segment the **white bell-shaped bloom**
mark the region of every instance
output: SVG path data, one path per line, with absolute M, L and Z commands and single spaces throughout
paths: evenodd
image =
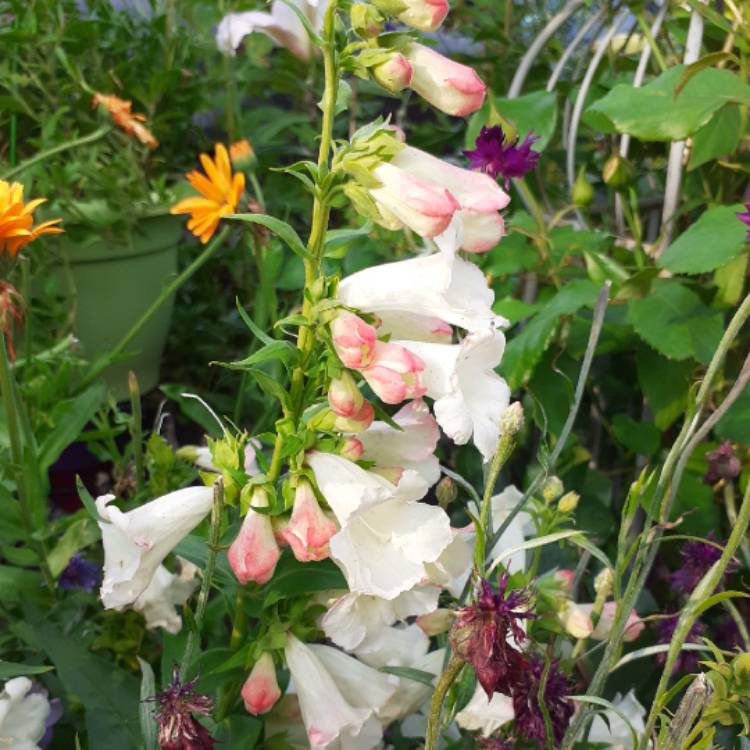
M 163 496 L 127 512 L 109 504 L 115 499 L 113 495 L 100 496 L 96 501 L 97 510 L 102 520 L 99 524 L 101 530 L 105 556 L 103 580 L 100 593 L 105 608 L 120 608 L 133 603 L 146 589 L 151 582 L 158 567 L 175 546 L 204 519 L 212 507 L 213 491 L 211 487 L 188 487 Z
M 488 699 L 485 690 L 478 685 L 470 701 L 456 716 L 456 721 L 461 728 L 470 731 L 480 731 L 483 737 L 488 737 L 498 730 L 503 724 L 513 720 L 515 716 L 512 699 L 505 695 L 498 693 L 493 693 L 492 700 Z
M 429 613 L 437 608 L 440 590 L 437 586 L 418 586 L 390 600 L 383 599 L 379 597 L 349 592 L 335 600 L 321 619 L 320 625 L 328 638 L 337 645 L 347 651 L 352 651 L 365 644 L 371 643 L 384 628 L 411 617 Z
M 398 430 L 384 422 L 376 421 L 365 431 L 357 436 L 364 450 L 363 458 L 368 461 L 372 461 L 379 467 L 399 468 L 403 470 L 415 470 L 430 487 L 440 479 L 439 461 L 434 454 L 440 435 L 438 426 L 427 405 L 422 400 L 413 400 L 399 410 L 392 418 L 402 429 Z
M 364 730 L 369 737 L 373 723 L 366 724 L 389 699 L 396 689 L 395 680 L 383 673 L 366 666 L 356 659 L 328 646 L 316 645 L 306 645 L 290 634 L 285 649 L 285 656 L 298 697 L 301 712 L 311 748 L 323 748 L 344 737 L 356 738 Z
M 624 697 L 617 694 L 612 702 L 613 706 L 618 709 L 619 713 L 608 709 L 601 713 L 596 715 L 592 722 L 588 737 L 589 743 L 601 743 L 612 750 L 634 750 L 631 726 L 638 736 L 642 737 L 645 730 L 644 720 L 646 712 L 636 697 L 635 692 L 631 689 Z M 624 720 L 620 714 L 627 718 L 629 724 Z
M 299 59 L 308 60 L 312 53 L 312 46 L 304 26 L 294 11 L 282 0 L 272 0 L 270 12 L 256 11 L 229 13 L 220 21 L 216 34 L 217 47 L 225 54 L 233 55 L 246 35 L 258 31 L 268 36 L 279 45 L 285 47 Z M 291 0 L 292 4 L 308 19 L 316 30 L 320 30 L 328 0 Z
M 419 256 L 396 262 L 369 267 L 343 279 L 339 285 L 337 295 L 340 302 L 344 305 L 377 315 L 381 321 L 380 332 L 391 334 L 392 338 L 412 338 L 415 330 L 419 335 L 414 337 L 422 341 L 422 331 L 430 336 L 427 340 L 445 341 L 445 332 L 435 321 L 458 326 L 469 331 L 506 325 L 508 321 L 492 312 L 494 295 L 480 269 L 474 264 L 457 257 L 455 244 L 449 251 Z
M 379 669 L 386 667 L 403 667 L 411 665 L 415 659 L 426 654 L 429 648 L 429 637 L 415 624 L 410 625 L 394 626 L 382 628 L 375 637 L 366 642 L 354 651 L 357 658 L 372 667 Z
M 168 632 L 174 634 L 178 633 L 182 626 L 182 619 L 177 608 L 185 604 L 199 584 L 195 576 L 196 567 L 189 564 L 179 575 L 171 573 L 164 565 L 159 565 L 149 585 L 133 604 L 133 609 L 139 612 L 144 616 L 147 629 L 162 628 Z
M 412 351 L 423 361 L 425 366 L 421 378 L 427 396 L 435 399 L 434 410 L 438 422 L 448 436 L 457 444 L 466 444 L 471 437 L 486 461 L 490 460 L 497 447 L 500 431 L 500 417 L 509 404 L 510 392 L 508 385 L 494 370 L 500 363 L 505 345 L 504 335 L 498 330 L 486 328 L 468 334 L 460 344 L 448 345 L 405 340 L 394 342 Z
M 38 743 L 46 732 L 46 722 L 51 710 L 47 697 L 41 693 L 31 692 L 32 682 L 26 677 L 17 677 L 7 681 L 0 695 L 0 748 L 7 748 L 11 750 L 39 750 Z

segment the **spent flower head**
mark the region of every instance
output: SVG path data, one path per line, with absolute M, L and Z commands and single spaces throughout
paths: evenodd
M 483 126 L 476 140 L 474 149 L 464 151 L 464 155 L 470 160 L 470 168 L 481 171 L 496 178 L 499 174 L 503 176 L 506 189 L 511 178 L 521 178 L 528 172 L 536 168 L 539 158 L 539 153 L 533 150 L 532 146 L 540 138 L 529 132 L 519 146 L 519 138 L 506 141 L 506 137 L 500 125 L 489 127 Z
M 92 107 L 100 107 L 108 112 L 114 123 L 127 134 L 134 137 L 142 143 L 152 149 L 159 145 L 157 140 L 151 132 L 144 124 L 146 120 L 145 115 L 131 112 L 132 102 L 113 95 L 107 95 L 95 92 L 92 102 Z
M 708 462 L 708 469 L 705 475 L 704 480 L 706 484 L 714 484 L 721 479 L 728 480 L 736 478 L 741 473 L 742 465 L 735 453 L 730 442 L 726 441 L 713 450 L 706 453 L 705 456 Z

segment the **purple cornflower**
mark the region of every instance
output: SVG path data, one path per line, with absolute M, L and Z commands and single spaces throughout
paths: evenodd
M 721 556 L 722 552 L 721 548 L 705 542 L 691 540 L 684 543 L 680 551 L 680 555 L 682 559 L 682 566 L 669 576 L 669 582 L 676 589 L 685 595 L 689 595 L 712 566 Z M 734 566 L 730 563 L 725 571 L 725 575 L 733 572 Z M 715 536 L 712 532 L 706 538 L 711 541 L 715 541 Z
M 100 570 L 98 565 L 83 558 L 80 552 L 76 552 L 71 558 L 66 567 L 63 571 L 58 581 L 60 588 L 68 590 L 78 588 L 90 592 L 98 585 L 100 578 Z
M 740 474 L 742 466 L 740 461 L 735 454 L 730 442 L 726 441 L 713 450 L 706 453 L 705 456 L 708 461 L 708 469 L 703 480 L 707 484 L 713 484 L 722 479 L 730 480 L 735 478 Z
M 536 617 L 529 611 L 531 596 L 527 589 L 506 592 L 509 575 L 507 571 L 500 576 L 497 593 L 486 579 L 480 580 L 480 591 L 475 602 L 459 610 L 450 637 L 453 648 L 457 655 L 473 666 L 478 680 L 490 699 L 494 691 L 508 692 L 508 683 L 523 657 L 510 643 L 510 637 L 519 645 L 527 638 L 519 621 Z
M 746 237 L 747 241 L 750 241 L 750 201 L 744 204 L 746 209 L 744 212 L 738 212 L 736 215 L 739 220 L 748 226 Z
M 464 154 L 470 161 L 470 168 L 486 173 L 495 178 L 499 175 L 503 176 L 506 189 L 511 178 L 523 177 L 527 172 L 536 168 L 539 158 L 539 153 L 533 150 L 532 145 L 540 138 L 529 132 L 520 146 L 518 138 L 511 142 L 505 142 L 505 135 L 500 125 L 489 128 L 483 126 L 475 144 L 475 150 L 464 150 Z
M 675 663 L 673 673 L 698 671 L 699 652 L 682 649 Z M 656 626 L 658 644 L 669 644 L 671 640 L 679 618 L 677 613 L 658 622 Z M 706 629 L 700 621 L 696 621 L 685 639 L 685 643 L 697 644 L 701 642 L 701 637 Z M 663 667 L 666 661 L 667 653 L 656 654 L 656 662 Z
M 544 717 L 539 705 L 538 695 L 545 664 L 543 658 L 532 655 L 528 659 L 524 659 L 524 663 L 517 676 L 517 680 L 512 690 L 513 705 L 515 716 L 515 728 L 523 738 L 531 742 L 536 741 L 541 748 L 548 745 Z M 554 745 L 558 746 L 562 739 L 574 710 L 574 704 L 567 699 L 571 687 L 566 676 L 558 670 L 558 660 L 553 660 L 550 665 L 544 690 L 544 701 L 553 731 Z
M 179 670 L 175 665 L 172 682 L 169 687 L 149 700 L 159 702 L 156 717 L 159 726 L 158 739 L 161 750 L 214 750 L 214 741 L 205 727 L 194 718 L 193 712 L 205 716 L 210 715 L 214 705 L 210 698 L 195 691 L 196 679 L 184 683 L 180 683 Z

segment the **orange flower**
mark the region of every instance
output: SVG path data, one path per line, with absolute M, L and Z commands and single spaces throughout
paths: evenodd
M 247 139 L 242 139 L 231 144 L 229 148 L 229 153 L 232 165 L 237 169 L 241 169 L 252 163 L 255 155 L 250 143 Z
M 205 244 L 215 232 L 222 217 L 235 212 L 245 186 L 245 176 L 241 173 L 232 174 L 228 152 L 223 144 L 216 144 L 213 161 L 207 154 L 200 154 L 200 160 L 206 174 L 195 171 L 188 173 L 187 178 L 190 183 L 203 197 L 193 197 L 182 200 L 171 209 L 171 214 L 190 214 L 191 217 L 187 224 L 188 229 Z
M 55 226 L 61 219 L 47 221 L 33 227 L 33 213 L 38 206 L 45 202 L 45 199 L 37 199 L 24 204 L 23 199 L 23 186 L 19 183 L 9 183 L 0 179 L 0 253 L 6 252 L 13 258 L 23 246 L 45 234 L 53 234 L 62 233 L 62 229 Z
M 92 103 L 92 107 L 101 106 L 107 109 L 114 123 L 127 134 L 134 136 L 143 144 L 153 149 L 160 145 L 152 133 L 143 124 L 147 118 L 141 114 L 135 114 L 131 112 L 132 102 L 121 99 L 113 95 L 107 95 L 95 93 Z

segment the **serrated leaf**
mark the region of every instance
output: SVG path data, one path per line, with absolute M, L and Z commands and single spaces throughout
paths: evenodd
M 736 214 L 745 208 L 740 204 L 725 206 L 718 206 L 710 208 L 669 246 L 658 260 L 657 265 L 676 273 L 696 274 L 714 270 L 724 265 L 741 253 L 746 251 L 746 226 L 736 218 Z
M 241 221 L 251 223 L 259 224 L 266 227 L 282 239 L 293 252 L 301 257 L 307 257 L 308 253 L 304 244 L 294 229 L 287 223 L 269 215 L 251 213 L 253 214 L 231 214 L 224 217 L 226 219 Z

